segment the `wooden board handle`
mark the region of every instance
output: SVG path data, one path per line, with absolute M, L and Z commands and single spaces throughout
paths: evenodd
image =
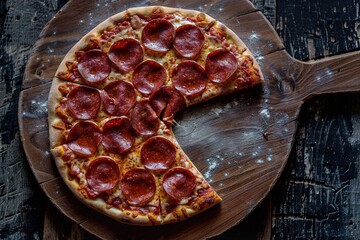
M 307 85 L 307 89 L 306 93 L 305 98 L 311 97 L 312 95 L 316 95 L 329 93 L 350 92 L 355 92 L 360 91 L 360 50 L 355 52 L 349 53 L 333 57 L 329 57 L 321 60 L 313 61 L 304 64 L 304 70 L 305 75 L 300 78 L 301 80 L 298 84 L 299 86 L 303 85 Z
M 299 104 L 305 100 L 315 95 L 331 93 L 352 92 L 356 92 L 360 91 L 360 51 L 345 54 L 341 55 L 308 62 L 302 62 L 293 58 L 284 50 L 280 50 L 269 54 L 264 57 L 262 67 L 265 76 L 265 80 L 269 82 L 269 86 L 273 86 L 273 90 L 277 92 L 274 96 L 283 102 Z

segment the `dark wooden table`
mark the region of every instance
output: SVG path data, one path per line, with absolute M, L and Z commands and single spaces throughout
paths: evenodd
M 215 239 L 257 239 L 262 238 L 285 239 L 358 239 L 360 235 L 360 178 L 359 174 L 360 146 L 360 92 L 350 94 L 333 94 L 313 98 L 302 107 L 298 123 L 298 129 L 291 156 L 281 177 L 268 197 L 244 221 Z M 67 1 L 63 0 L 1 0 L 0 5 L 0 97 L 0 124 L 1 128 L 0 143 L 0 239 L 88 239 L 92 237 L 67 219 L 49 202 L 37 183 L 29 167 L 22 149 L 18 128 L 17 109 L 25 65 L 31 54 L 31 49 L 41 30 L 45 25 Z M 262 11 L 277 31 L 290 55 L 303 61 L 359 50 L 360 22 L 359 14 L 360 0 L 318 0 L 314 1 L 304 0 L 251 0 Z

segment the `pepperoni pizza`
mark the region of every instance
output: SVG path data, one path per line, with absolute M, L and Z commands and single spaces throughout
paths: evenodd
M 179 146 L 171 130 L 171 126 L 175 113 L 193 104 L 200 103 L 217 96 L 233 92 L 256 85 L 262 81 L 262 75 L 254 58 L 241 40 L 224 25 L 207 15 L 198 11 L 161 7 L 142 7 L 127 10 L 109 18 L 87 34 L 69 51 L 60 65 L 53 80 L 48 102 L 49 112 L 49 127 L 51 151 L 61 176 L 74 194 L 85 204 L 121 222 L 139 225 L 157 225 L 180 221 L 193 216 L 219 203 L 221 199 Z

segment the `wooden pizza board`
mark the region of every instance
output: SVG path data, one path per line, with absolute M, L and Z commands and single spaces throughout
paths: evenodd
M 129 0 L 99 3 L 95 1 L 81 0 L 70 0 L 54 18 L 44 28 L 33 50 L 25 71 L 22 91 L 19 104 L 19 121 L 22 143 L 31 168 L 38 182 L 54 205 L 69 218 L 91 233 L 101 238 L 110 239 L 171 239 L 200 239 L 218 235 L 243 220 L 267 195 L 280 175 L 291 151 L 297 124 L 296 120 L 302 103 L 313 95 L 340 92 L 360 91 L 360 83 L 358 76 L 360 72 L 360 51 L 332 58 L 305 63 L 295 60 L 287 54 L 281 41 L 272 27 L 262 14 L 247 0 L 205 1 L 149 1 Z M 47 111 L 47 100 L 52 78 L 60 62 L 70 48 L 84 35 L 98 24 L 112 15 L 131 7 L 143 6 L 146 5 L 160 5 L 198 10 L 207 13 L 228 26 L 244 41 L 259 63 L 266 80 L 261 86 L 227 96 L 223 96 L 189 108 L 176 115 L 177 124 L 173 130 L 178 141 L 190 158 L 224 200 L 221 204 L 187 221 L 158 227 L 149 227 L 129 226 L 108 218 L 80 203 L 67 188 L 58 173 L 49 153 Z

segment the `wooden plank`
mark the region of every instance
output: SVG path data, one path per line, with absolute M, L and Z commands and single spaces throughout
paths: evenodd
M 38 1 L 25 1 L 20 4 L 15 1 L 7 0 L 9 1 L 1 1 L 0 8 L 1 12 L 0 17 L 1 26 L 5 26 L 3 29 L 2 36 L 12 36 L 12 39 L 6 38 L 5 44 L 0 47 L 10 46 L 13 50 L 9 54 L 4 51 L 0 52 L 8 54 L 10 64 L 1 66 L 1 71 L 6 73 L 6 79 L 2 78 L 1 81 L 8 81 L 10 77 L 15 84 L 10 84 L 6 85 L 6 94 L 15 93 L 11 98 L 11 102 L 3 102 L 8 108 L 1 108 L 6 110 L 6 114 L 1 111 L 1 116 L 7 119 L 16 119 L 16 100 L 19 93 L 20 84 L 17 83 L 22 80 L 20 69 L 24 69 L 23 68 L 32 44 L 41 28 L 66 1 L 51 1 L 53 0 L 45 1 L 43 5 Z M 22 194 L 16 195 L 17 197 L 6 200 L 3 206 L 12 205 L 16 205 L 11 199 L 21 202 L 29 197 L 31 214 L 25 215 L 27 211 L 19 212 L 17 216 L 23 219 L 33 216 L 37 220 L 28 220 L 22 221 L 15 225 L 6 225 L 2 233 L 6 230 L 13 232 L 14 226 L 18 231 L 13 233 L 16 239 L 21 233 L 22 223 L 30 222 L 34 224 L 30 227 L 28 224 L 26 232 L 33 236 L 41 236 L 40 226 L 38 225 L 41 218 L 37 217 L 39 212 L 41 212 L 37 203 L 41 202 L 32 197 L 35 193 L 27 179 L 28 173 L 21 172 L 21 179 L 26 180 L 20 184 Z M 44 53 L 44 57 L 37 59 L 37 55 L 33 55 L 35 60 L 31 68 L 35 70 L 30 73 L 30 78 L 36 80 L 36 84 L 42 84 L 52 78 L 51 74 L 45 75 L 47 69 L 52 68 L 58 64 L 63 55 L 58 58 L 55 55 L 53 41 L 49 36 L 49 40 L 40 50 Z M 16 127 L 2 125 L 2 141 L 1 146 L 4 151 L 7 151 L 6 159 L 17 159 L 21 161 L 18 163 L 25 166 L 19 169 L 26 169 L 26 165 L 23 154 L 18 151 L 13 151 L 10 149 L 18 149 L 20 143 Z M 2 168 L 4 174 L 1 174 L 4 180 L 10 175 L 9 167 L 5 164 Z M 20 47 L 21 55 L 16 55 L 17 52 L 13 46 L 19 46 L 20 43 Z M 38 177 L 44 181 L 48 179 L 48 173 L 43 176 Z M 8 220 L 12 222 L 12 218 L 8 218 L 1 222 L 3 227 Z M 16 67 L 14 73 L 10 73 L 16 61 Z M 24 26 L 29 26 L 23 31 L 18 30 Z M 34 171 L 39 175 L 44 171 Z M 0 95 L 4 96 L 3 91 L 3 87 Z M 16 121 L 9 121 L 9 123 L 16 123 Z M 59 52 L 64 55 L 66 51 Z M 20 76 L 13 79 L 12 76 Z M 61 45 L 62 41 L 56 44 Z M 1 121 L 2 124 L 7 121 Z M 9 144 L 5 143 L 10 140 Z
M 307 239 L 356 239 L 359 234 L 359 215 L 358 200 L 359 190 L 358 158 L 360 150 L 359 140 L 360 94 L 330 94 L 323 96 L 317 96 L 303 106 L 299 121 L 299 126 L 293 153 L 282 177 L 272 193 L 273 204 L 274 208 L 273 219 L 272 239 L 296 238 Z M 359 5 L 358 1 L 317 1 L 292 0 L 278 2 L 278 16 L 277 31 L 284 40 L 287 51 L 293 56 L 301 60 L 312 59 L 360 49 L 359 40 L 359 22 L 358 13 Z M 324 82 L 321 91 L 313 89 L 313 92 L 330 92 L 334 90 L 330 85 L 325 85 L 330 75 L 334 75 L 343 89 L 347 86 L 355 91 L 359 89 L 359 74 L 352 71 L 358 71 L 359 61 L 355 56 L 344 61 L 340 55 L 331 65 L 321 60 L 312 66 L 311 74 L 307 74 L 308 81 Z
M 360 19 L 357 17 L 359 13 L 359 2 L 350 0 L 340 1 L 318 1 L 296 0 L 278 1 L 277 13 L 278 17 L 278 21 L 275 26 L 280 37 L 284 40 L 287 52 L 297 59 L 302 60 L 316 59 L 331 55 L 352 51 L 359 49 L 359 27 Z
M 19 114 L 19 129 L 22 133 L 21 138 L 25 153 L 28 159 L 32 159 L 29 162 L 30 166 L 33 171 L 36 178 L 39 183 L 58 177 L 58 173 L 50 156 L 49 143 L 50 142 L 46 141 L 49 137 L 48 131 L 47 110 L 47 101 L 50 84 L 46 84 L 23 91 L 22 92 L 20 97 Z
M 43 239 L 55 240 L 66 239 L 93 239 L 93 237 L 85 232 L 79 225 L 74 222 L 72 222 L 64 215 L 59 212 L 50 202 L 46 202 L 45 207 L 45 213 L 43 231 Z
M 1 0 L 0 5 L 0 98 L 0 202 L 0 239 L 41 239 L 42 235 L 43 213 L 42 205 L 45 196 L 43 194 L 31 172 L 21 145 L 19 132 L 17 112 L 20 92 L 24 68 L 33 44 L 36 40 L 40 31 L 43 27 L 59 9 L 59 1 L 53 0 L 44 1 L 32 0 L 16 1 L 18 0 Z
M 274 206 L 272 239 L 278 239 L 289 238 L 294 239 L 298 238 L 315 239 L 352 239 L 360 234 L 359 225 L 359 210 L 358 205 L 360 188 L 359 187 L 359 170 L 358 157 L 360 153 L 360 145 L 359 140 L 360 127 L 358 119 L 360 115 L 360 94 L 338 94 L 325 97 L 317 97 L 305 105 L 300 117 L 300 123 L 294 150 L 293 154 L 281 180 L 273 193 L 273 202 Z
M 71 193 L 69 188 L 65 185 L 62 179 L 58 178 L 40 184 L 46 194 L 55 206 L 57 208 L 71 220 L 77 223 L 83 222 L 87 219 L 92 215 L 97 215 L 98 213 L 83 204 L 81 204 L 79 200 Z
M 340 49 L 344 50 L 355 49 L 357 48 L 358 40 L 358 31 L 356 28 L 358 20 L 353 17 L 349 18 L 354 20 L 342 20 L 344 17 L 340 14 L 343 6 L 338 3 L 334 6 L 335 1 L 332 1 L 324 3 L 313 3 L 319 5 L 319 6 L 311 7 L 305 10 L 301 9 L 301 6 L 308 6 L 308 0 L 306 4 L 304 1 L 280 1 L 279 14 L 279 22 L 276 23 L 277 29 L 285 41 L 286 42 L 291 43 L 286 45 L 288 50 L 294 55 L 301 56 L 297 58 L 304 59 L 318 57 L 324 55 L 333 54 L 337 53 Z M 313 225 L 311 221 L 310 224 L 306 224 L 309 222 L 306 217 L 300 218 L 294 218 L 291 216 L 288 218 L 286 218 L 287 222 L 281 220 L 281 216 L 276 219 L 276 225 L 284 227 L 284 228 L 277 228 L 274 232 L 275 239 L 278 239 L 282 231 L 294 235 L 297 230 L 304 229 L 303 235 L 299 234 L 298 236 L 307 236 L 312 237 Z M 351 218 L 348 217 L 339 219 L 339 221 L 344 221 L 349 223 L 348 226 L 345 226 L 345 229 L 349 229 L 355 233 L 356 224 L 357 215 L 353 215 Z M 356 14 L 356 4 L 354 8 L 353 1 L 342 1 L 345 6 L 345 15 L 349 13 L 349 16 Z M 305 11 L 310 11 L 308 17 L 303 17 L 299 19 L 306 19 L 306 21 L 295 21 L 295 19 L 287 17 L 286 15 L 289 15 L 295 12 L 302 12 Z M 295 167 L 288 170 L 289 172 L 294 171 L 298 172 L 298 173 L 302 171 L 304 174 L 304 161 L 301 157 L 297 159 L 293 159 L 293 162 L 299 162 L 299 164 L 295 164 Z M 356 107 L 359 104 L 355 101 L 359 97 L 357 96 L 346 100 L 341 102 L 340 106 L 352 105 Z M 17 140 L 10 143 L 12 144 L 2 143 L 2 147 L 6 149 L 14 148 L 17 149 L 19 145 L 19 141 Z M 354 192 L 358 192 L 357 188 L 343 188 L 338 194 L 339 197 L 345 196 L 346 198 L 349 189 Z M 282 205 L 276 206 L 279 208 L 283 208 L 287 204 L 291 203 L 293 197 L 290 191 L 288 191 L 289 195 L 287 196 L 286 200 L 281 203 Z M 8 152 L 8 156 L 12 159 L 21 159 L 24 157 L 19 156 L 17 151 L 5 150 Z M 8 135 L 12 139 L 11 135 L 16 137 L 16 129 L 12 131 L 13 132 L 6 130 L 6 135 L 2 135 L 3 139 L 7 138 Z M 281 4 L 287 4 L 291 6 L 292 4 L 296 4 L 293 12 L 287 10 L 285 11 L 281 10 L 287 6 Z M 323 104 L 328 104 L 330 103 L 325 101 L 318 105 L 315 104 L 313 111 L 321 110 Z M 16 104 L 13 103 L 13 105 L 10 104 L 9 110 L 6 110 L 6 115 L 10 117 L 12 110 Z M 339 229 L 340 225 L 338 226 L 334 223 L 329 225 L 335 231 L 345 231 L 343 230 Z M 45 5 L 39 5 L 40 7 L 40 10 L 30 11 L 31 12 L 41 13 L 42 9 L 47 9 L 46 8 Z M 44 79 L 51 79 L 44 75 L 34 74 L 35 78 L 40 78 L 43 76 Z M 21 37 L 17 38 L 14 37 L 10 42 L 14 43 L 16 41 L 23 41 Z M 24 18 L 21 15 L 18 21 L 25 19 L 30 22 L 32 18 L 28 17 Z M 335 13 L 329 17 L 325 17 L 334 10 L 332 9 L 338 9 L 337 13 Z M 5 21 L 5 13 L 0 15 L 0 22 Z M 316 27 L 317 25 L 321 26 L 320 36 L 316 31 Z M 333 118 L 332 124 L 337 124 L 335 120 L 338 118 L 339 112 Z M 304 151 L 305 152 L 311 151 L 312 148 L 309 144 Z M 15 97 L 11 97 L 12 100 L 9 102 L 16 102 L 16 94 L 19 93 L 15 91 Z M 323 226 L 322 224 L 317 224 L 315 230 L 316 228 L 319 234 L 320 232 L 319 228 Z M 319 143 L 320 139 L 312 138 L 315 145 Z M 17 17 L 11 11 L 11 16 L 13 16 L 13 21 L 16 21 Z M 13 87 L 7 89 L 19 88 L 19 84 L 13 84 Z M 287 192 L 281 192 L 275 196 L 275 201 L 278 197 L 278 195 L 283 195 Z M 37 25 L 40 21 L 38 20 L 27 25 L 32 26 L 35 22 Z M 50 6 L 56 6 L 55 1 L 49 1 L 51 2 Z M 293 33 L 294 31 L 298 31 L 298 34 L 286 35 L 288 33 Z M 257 2 L 265 2 L 264 6 L 271 1 L 254 1 Z M 294 21 L 297 24 L 293 26 L 288 22 Z M 327 204 L 325 200 L 321 200 L 324 207 Z M 306 174 L 302 176 L 305 179 L 310 178 Z M 303 193 L 302 197 L 306 199 L 307 193 Z M 38 1 L 34 1 L 33 6 L 37 6 Z M 15 56 L 16 52 L 12 52 L 9 56 Z M 319 118 L 313 114 L 311 118 L 315 119 Z M 357 122 L 356 117 L 353 117 L 352 122 Z M 346 206 L 342 206 L 342 210 L 340 210 L 345 212 Z M 309 137 L 299 140 L 305 142 Z M 295 226 L 292 228 L 284 229 L 287 226 Z M 356 210 L 354 203 L 350 209 L 354 209 Z M 41 19 L 46 19 L 46 12 Z M 18 83 L 21 78 L 14 78 Z M 13 25 L 8 24 L 7 27 L 11 27 L 14 29 Z M 31 36 L 36 37 L 35 30 Z M 338 158 L 342 160 L 342 156 L 334 156 Z M 319 4 L 320 4 L 325 4 L 322 9 Z M 29 47 L 27 46 L 24 52 L 28 51 Z M 350 48 L 346 48 L 348 41 Z M 5 5 L 5 1 L 2 1 L 0 5 L 3 4 Z M 4 129 L 14 129 L 9 125 L 10 127 Z M 344 25 L 349 26 L 344 30 Z M 346 78 L 347 75 L 343 75 L 342 78 Z M 351 152 L 347 154 L 353 154 L 357 152 Z M 351 181 L 357 181 L 351 178 L 350 177 Z M 315 19 L 320 19 L 319 23 Z M 49 43 L 53 40 L 49 38 Z M 17 61 L 17 66 L 19 66 L 19 61 Z M 41 68 L 41 64 L 36 66 Z M 342 181 L 347 181 L 345 177 Z M 21 11 L 21 8 L 15 8 Z M 52 47 L 49 49 L 53 49 L 52 45 L 48 45 Z M 304 233 L 309 233 L 309 235 L 305 235 Z M 9 9 L 4 7 L 1 9 Z M 325 29 L 330 31 L 322 31 Z M 339 37 L 341 41 L 337 41 Z M 357 128 L 355 128 L 355 132 L 357 132 Z M 319 14 L 319 17 L 314 15 Z M 331 25 L 335 26 L 332 29 Z M 351 37 L 347 40 L 346 37 Z M 290 71 L 288 77 L 289 75 L 291 80 Z M 350 113 L 353 114 L 356 116 L 356 113 Z M 309 132 L 314 131 L 312 130 L 308 130 Z M 45 57 L 42 61 L 47 59 Z M 321 131 L 317 133 L 320 135 Z M 7 94 L 12 91 L 11 89 Z M 314 198 L 311 199 L 315 202 Z M 56 2 L 62 2 L 61 0 Z M 44 48 L 42 51 L 46 51 Z M 355 149 L 359 149 L 356 146 Z M 288 189 L 285 186 L 284 189 Z M 14 199 L 13 197 L 8 199 Z M 312 205 L 306 205 L 310 207 Z M 305 186 L 303 185 L 297 185 L 300 186 Z M 14 12 L 13 9 L 10 10 Z M 336 34 L 340 32 L 337 36 Z M 4 176 L 9 176 L 5 174 Z M 9 23 L 9 20 L 6 21 Z M 12 85 L 10 84 L 5 86 Z M 24 26 L 23 24 L 20 26 Z M 331 160 L 330 156 L 328 156 Z M 324 224 L 327 222 L 323 222 Z M 65 52 L 61 53 L 64 54 Z M 265 64 L 261 65 L 264 66 Z M 342 97 L 338 98 L 341 99 Z M 340 115 L 341 118 L 341 112 Z
M 254 51 L 258 57 L 262 57 L 268 64 L 263 69 L 266 80 L 262 86 L 263 92 L 258 89 L 243 92 L 232 97 L 220 98 L 200 107 L 196 106 L 183 112 L 178 123 L 189 122 L 189 126 L 198 126 L 191 130 L 191 135 L 182 133 L 186 127 L 173 132 L 180 135 L 178 140 L 195 164 L 206 173 L 209 161 L 214 160 L 214 154 L 221 156 L 217 161 L 224 159 L 232 164 L 219 164 L 209 180 L 224 199 L 221 209 L 217 208 L 201 215 L 194 220 L 176 225 L 178 229 L 187 229 L 192 226 L 191 230 L 187 230 L 186 234 L 196 238 L 212 236 L 236 224 L 246 216 L 270 190 L 286 161 L 291 148 L 292 138 L 296 128 L 295 121 L 303 96 L 301 89 L 307 89 L 306 85 L 298 89 L 297 84 L 310 84 L 301 79 L 313 68 L 305 68 L 303 64 L 292 59 L 282 51 L 283 46 L 268 22 L 257 11 L 243 15 L 231 17 L 227 19 L 244 38 L 250 45 L 253 37 L 260 40 L 252 46 L 260 46 L 258 52 Z M 84 221 L 80 213 L 69 207 L 69 200 L 66 192 L 59 196 L 47 185 L 53 182 L 49 181 L 43 184 L 49 196 L 65 214 L 79 223 L 90 231 L 98 234 L 103 237 L 110 237 L 115 234 L 109 226 L 96 219 Z M 153 236 L 162 237 L 183 238 L 182 234 L 174 235 L 173 227 L 163 226 L 159 236 L 151 230 Z M 122 230 L 132 236 L 144 236 L 150 233 L 146 231 L 138 233 L 136 228 L 127 227 Z M 220 149 L 221 141 L 242 143 L 242 145 L 227 146 Z M 213 107 L 222 110 L 215 115 L 211 115 Z M 236 102 L 229 112 L 225 106 Z M 227 118 L 216 118 L 220 113 L 225 114 Z M 249 29 L 250 23 L 255 23 L 256 27 Z M 241 170 L 236 168 L 235 162 L 240 164 Z M 245 113 L 239 121 L 239 112 Z M 348 55 L 342 59 L 349 62 Z M 33 161 L 34 157 L 29 155 L 29 161 Z M 211 128 L 207 127 L 209 121 L 211 121 Z M 205 226 L 211 229 L 204 232 Z M 269 137 L 263 137 L 266 132 Z M 214 218 L 209 218 L 210 213 Z

